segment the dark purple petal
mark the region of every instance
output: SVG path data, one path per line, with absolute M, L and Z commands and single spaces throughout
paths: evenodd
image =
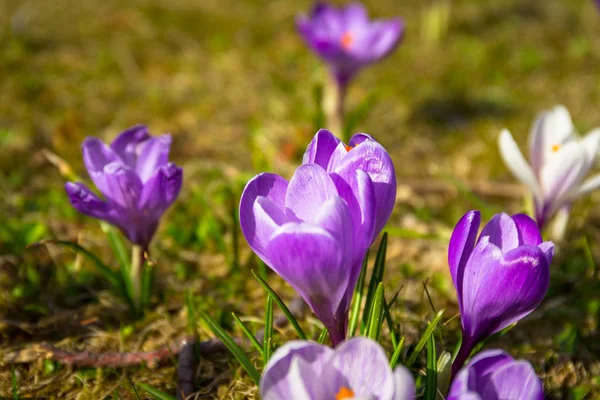
M 168 162 L 169 153 L 172 140 L 171 135 L 161 135 L 150 139 L 145 142 L 141 151 L 137 159 L 135 170 L 144 184 L 155 172 L 158 168 L 165 166 Z
M 461 316 L 464 334 L 463 342 L 475 343 L 521 319 L 535 309 L 542 301 L 546 293 L 549 282 L 549 268 L 546 257 L 542 250 L 533 246 L 521 246 L 505 254 L 485 237 L 477 244 L 464 269 Z
M 329 131 L 324 129 L 322 129 L 317 132 L 304 153 L 303 160 L 303 164 L 313 163 L 317 164 L 326 169 L 333 152 L 340 142 L 341 141 Z
M 242 232 L 253 251 L 266 262 L 266 242 L 270 237 L 275 228 L 284 222 L 280 216 L 285 211 L 285 199 L 288 183 L 284 178 L 274 174 L 262 173 L 251 179 L 246 186 L 241 196 L 239 213 Z M 267 198 L 255 205 L 259 197 Z M 279 209 L 281 213 L 278 213 L 273 209 Z
M 525 245 L 538 246 L 542 241 L 542 236 L 536 222 L 532 218 L 525 214 L 517 214 L 512 216 L 512 218 L 516 225 L 518 231 L 519 241 L 519 245 Z
M 464 272 L 464 268 L 474 248 L 480 224 L 481 216 L 479 211 L 473 210 L 465 214 L 459 221 L 455 227 L 449 242 L 448 256 L 448 260 L 451 276 L 455 287 L 457 291 L 457 295 L 459 306 L 462 304 L 462 283 Z
M 97 138 L 93 137 L 89 137 L 84 140 L 82 145 L 83 159 L 89 175 L 92 180 L 98 189 L 105 195 L 108 190 L 104 174 L 104 169 L 107 165 L 113 163 L 120 164 L 123 162 L 112 149 Z
M 355 147 L 365 141 L 374 141 L 373 137 L 365 133 L 355 133 L 351 138 L 349 142 L 349 146 L 351 147 Z
M 494 372 L 490 383 L 482 393 L 482 399 L 494 398 L 499 400 L 506 399 L 517 399 L 540 400 L 544 400 L 543 386 L 540 380 L 536 375 L 535 371 L 531 365 L 525 361 L 513 361 L 511 364 L 504 365 Z
M 327 173 L 325 169 L 316 164 L 303 164 L 295 172 L 289 183 L 285 199 L 285 208 L 286 214 L 290 220 L 303 221 L 310 222 L 314 220 L 322 204 L 338 195 L 337 190 L 332 180 Z
M 554 254 L 554 244 L 555 243 L 547 241 L 549 242 L 544 242 L 537 246 L 543 251 L 544 255 L 545 254 L 547 261 L 548 265 L 552 265 L 551 264 Z
M 135 169 L 136 161 L 139 155 L 139 146 L 151 138 L 147 128 L 145 125 L 136 125 L 124 131 L 114 139 L 110 146 L 115 153 L 119 155 L 122 161 L 131 169 Z
M 396 190 L 396 177 L 393 163 L 387 151 L 378 142 L 367 140 L 359 144 L 347 153 L 345 157 L 341 159 L 337 165 L 330 165 L 327 169 L 341 176 L 348 176 L 356 170 L 362 170 L 368 174 L 373 182 L 376 202 L 375 233 L 375 237 L 379 234 L 387 222 L 391 214 L 395 204 Z
M 112 209 L 108 203 L 100 199 L 83 184 L 69 182 L 65 184 L 65 188 L 72 206 L 78 211 L 83 214 L 112 223 L 115 223 L 115 216 Z
M 143 186 L 139 200 L 138 208 L 141 210 L 146 210 L 159 217 L 176 199 L 180 191 L 182 184 L 183 172 L 181 168 L 172 163 L 168 163 L 157 170 Z
M 394 393 L 394 376 L 383 348 L 376 342 L 370 339 L 362 337 L 355 337 L 339 345 L 327 364 L 324 371 L 323 384 L 329 385 L 326 392 L 335 395 L 343 385 L 350 389 L 357 395 L 363 395 L 372 396 L 378 399 L 391 399 Z M 333 378 L 338 375 L 338 379 Z
M 111 203 L 114 203 L 125 209 L 134 210 L 138 210 L 138 203 L 142 189 L 142 183 L 136 173 L 116 162 L 105 166 L 104 170 L 105 190 L 103 193 Z
M 507 252 L 518 247 L 520 243 L 519 244 L 520 236 L 514 219 L 505 213 L 501 213 L 495 215 L 484 227 L 480 236 L 480 240 L 485 237 L 489 237 L 489 242 L 494 244 L 502 250 L 502 252 Z
M 309 395 L 316 393 L 310 393 L 311 388 L 315 386 L 315 382 L 321 374 L 324 365 L 334 352 L 330 347 L 306 341 L 292 341 L 286 343 L 275 352 L 265 367 L 262 376 L 260 383 L 260 389 L 261 397 L 265 400 L 276 400 L 284 398 L 288 398 L 293 394 L 300 396 L 305 392 Z M 303 371 L 310 370 L 309 376 Z M 298 361 L 303 361 L 299 365 Z

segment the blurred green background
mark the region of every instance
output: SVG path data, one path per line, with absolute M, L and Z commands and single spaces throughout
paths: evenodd
M 311 7 L 310 1 L 172 0 L 4 0 L 0 2 L 0 313 L 0 331 L 8 349 L 42 340 L 69 340 L 70 332 L 47 331 L 41 338 L 6 322 L 17 320 L 31 323 L 101 303 L 99 330 L 121 337 L 123 326 L 135 326 L 134 333 L 156 320 L 175 315 L 186 289 L 194 290 L 203 306 L 237 310 L 248 315 L 262 315 L 264 295 L 248 275 L 254 260 L 237 230 L 234 214 L 245 180 L 266 169 L 289 177 L 316 129 L 327 126 L 318 106 L 328 72 L 297 35 L 293 18 Z M 479 207 L 487 218 L 495 211 L 521 212 L 524 192 L 501 163 L 496 142 L 501 128 L 508 127 L 524 150 L 529 127 L 537 113 L 561 102 L 568 107 L 581 133 L 599 125 L 600 83 L 600 14 L 591 1 L 581 0 L 438 0 L 393 1 L 376 0 L 364 2 L 373 17 L 401 16 L 406 22 L 403 44 L 388 59 L 362 72 L 349 91 L 352 130 L 370 133 L 391 152 L 399 178 L 398 204 L 388 227 L 391 233 L 387 284 L 392 294 L 402 284 L 407 338 L 430 312 L 420 282 L 429 277 L 436 304 L 455 308 L 453 291 L 446 272 L 446 241 L 453 225 L 466 210 Z M 88 178 L 82 163 L 80 144 L 89 134 L 108 140 L 135 123 L 146 123 L 152 133 L 171 132 L 174 139 L 172 159 L 184 167 L 185 182 L 179 199 L 164 219 L 155 239 L 153 256 L 159 264 L 163 288 L 155 300 L 157 311 L 139 326 L 109 314 L 115 299 L 102 301 L 105 287 L 74 254 L 49 246 L 46 251 L 26 248 L 28 244 L 50 238 L 76 240 L 109 261 L 111 256 L 98 222 L 78 214 L 69 205 L 62 185 L 69 176 Z M 551 398 L 593 398 L 599 394 L 598 317 L 599 299 L 596 244 L 600 237 L 597 193 L 577 203 L 566 241 L 560 245 L 549 296 L 539 312 L 499 342 L 514 354 L 534 361 Z M 84 388 L 95 399 L 106 381 L 120 391 L 122 371 L 78 379 L 69 378 L 41 389 L 26 386 L 33 376 L 46 376 L 40 360 L 37 366 L 19 366 L 25 392 L 68 398 Z M 163 390 L 174 388 L 173 368 L 135 372 Z M 234 399 L 221 386 L 237 387 L 236 379 L 216 383 L 208 395 Z M 8 393 L 11 369 L 0 363 L 0 396 Z M 112 349 L 115 343 L 89 344 L 83 348 Z M 216 372 L 207 366 L 202 379 L 212 383 Z M 457 336 L 457 320 L 448 325 L 450 339 Z M 291 297 L 291 292 L 276 279 L 274 285 Z

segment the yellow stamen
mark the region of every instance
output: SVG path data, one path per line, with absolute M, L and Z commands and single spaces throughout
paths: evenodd
M 560 151 L 561 145 L 559 144 L 553 144 L 551 148 L 552 152 L 556 153 L 559 149 Z
M 348 152 L 354 148 L 355 146 L 344 145 L 347 152 Z
M 341 40 L 341 45 L 343 49 L 348 50 L 354 41 L 354 38 L 351 32 L 345 32 L 342 37 Z
M 354 392 L 350 389 L 346 387 L 341 387 L 339 391 L 336 395 L 335 400 L 340 400 L 349 399 L 354 397 Z

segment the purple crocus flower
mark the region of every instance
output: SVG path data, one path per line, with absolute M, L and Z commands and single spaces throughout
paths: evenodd
M 243 192 L 240 203 L 240 221 L 243 234 L 251 247 L 260 258 L 290 284 L 305 300 L 328 330 L 333 346 L 345 339 L 350 303 L 366 251 L 389 216 L 395 195 L 395 179 L 393 165 L 389 156 L 379 144 L 366 135 L 356 137 L 355 148 L 331 147 L 337 140 L 327 131 L 319 131 L 305 154 L 305 164 L 299 167 L 289 182 L 278 175 L 262 173 L 250 180 Z
M 262 400 L 277 400 L 281 399 L 298 400 L 319 400 L 323 399 L 340 400 L 360 399 L 379 400 L 413 400 L 415 396 L 415 384 L 412 375 L 405 367 L 401 366 L 392 371 L 384 351 L 378 343 L 368 338 L 356 337 L 343 343 L 335 349 L 319 344 L 306 341 L 290 341 L 277 350 L 265 367 L 260 384 L 260 391 Z
M 178 196 L 182 183 L 182 169 L 168 161 L 171 139 L 170 134 L 152 137 L 145 126 L 137 125 L 123 132 L 108 146 L 96 137 L 87 137 L 82 146 L 84 163 L 92 180 L 106 200 L 101 200 L 85 184 L 68 182 L 65 187 L 73 207 L 83 214 L 106 221 L 116 226 L 127 236 L 130 241 L 146 250 L 156 230 L 161 216 Z
M 449 244 L 448 258 L 452 279 L 456 289 L 461 316 L 463 342 L 453 365 L 453 375 L 461 367 L 475 345 L 480 341 L 525 317 L 539 305 L 545 296 L 549 283 L 549 268 L 554 252 L 553 242 L 542 242 L 542 238 L 535 221 L 526 215 L 518 214 L 511 217 L 504 213 L 494 216 L 483 229 L 478 240 L 477 236 L 480 223 L 480 212 L 470 211 L 462 217 L 454 229 Z
M 341 87 L 346 87 L 350 80 L 362 67 L 380 60 L 392 52 L 400 40 L 403 32 L 403 23 L 399 18 L 387 21 L 370 21 L 363 5 L 359 3 L 350 4 L 343 8 L 336 8 L 323 2 L 318 2 L 313 8 L 310 14 L 297 17 L 297 26 L 300 33 L 307 44 L 315 53 L 329 64 L 333 74 Z
M 481 352 L 473 357 L 470 361 L 456 376 L 451 386 L 447 400 L 494 400 L 515 399 L 544 400 L 543 385 L 529 362 L 522 360 L 515 360 L 508 354 L 501 350 L 494 349 Z

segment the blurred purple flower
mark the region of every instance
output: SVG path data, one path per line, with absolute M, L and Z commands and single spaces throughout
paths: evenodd
M 504 213 L 494 216 L 483 229 L 477 241 L 477 235 L 480 224 L 480 212 L 470 211 L 462 217 L 454 229 L 449 244 L 448 258 L 452 279 L 456 289 L 461 318 L 463 339 L 461 348 L 453 364 L 453 375 L 461 367 L 475 345 L 487 337 L 520 320 L 534 310 L 543 300 L 549 284 L 549 268 L 554 252 L 553 242 L 542 242 L 542 238 L 535 221 L 523 214 L 511 216 Z
M 543 385 L 529 362 L 522 360 L 515 360 L 502 350 L 495 349 L 481 352 L 472 358 L 468 364 L 457 374 L 451 386 L 447 400 L 476 400 L 480 399 L 491 400 L 516 399 L 537 400 L 544 400 Z
M 389 156 L 382 147 L 366 135 L 358 137 L 355 142 L 356 147 L 341 154 L 329 148 L 335 141 L 330 132 L 320 130 L 306 152 L 304 165 L 298 168 L 289 182 L 278 175 L 266 173 L 259 174 L 246 185 L 240 203 L 240 222 L 243 234 L 253 250 L 264 262 L 284 279 L 303 297 L 328 330 L 334 346 L 345 339 L 351 298 L 360 270 L 362 260 L 376 233 L 385 223 L 391 209 L 384 212 L 375 208 L 382 204 L 388 204 L 389 200 L 383 196 L 395 197 L 395 180 L 393 165 Z
M 363 5 L 359 3 L 350 4 L 341 9 L 329 5 L 324 2 L 318 2 L 313 8 L 310 14 L 297 17 L 297 26 L 301 35 L 309 47 L 320 57 L 328 63 L 339 85 L 345 87 L 356 73 L 363 67 L 380 60 L 392 52 L 402 37 L 404 27 L 403 23 L 399 18 L 387 21 L 370 21 Z
M 348 399 L 397 400 L 413 400 L 415 396 L 415 383 L 411 374 L 404 366 L 398 366 L 393 372 L 384 351 L 378 343 L 368 338 L 356 337 L 343 343 L 334 350 L 326 346 L 306 341 L 291 341 L 282 346 L 271 358 L 265 367 L 260 384 L 260 392 L 262 400 L 277 400 L 281 399 L 298 400 L 317 400 L 324 399 L 339 400 Z
M 147 249 L 162 215 L 178 196 L 182 183 L 182 169 L 168 161 L 171 139 L 170 135 L 152 137 L 145 126 L 139 125 L 122 132 L 109 146 L 93 136 L 86 138 L 82 146 L 84 162 L 91 179 L 106 200 L 101 200 L 88 187 L 81 183 L 68 182 L 65 187 L 73 207 L 83 214 L 106 221 L 118 227 L 128 238 L 133 243 Z
M 506 165 L 517 179 L 529 188 L 533 194 L 535 210 L 535 218 L 540 229 L 543 229 L 553 216 L 561 209 L 568 213 L 571 203 L 578 198 L 600 187 L 600 174 L 585 181 L 582 180 L 594 164 L 600 147 L 600 129 L 595 129 L 583 138 L 579 138 L 567 109 L 563 106 L 556 106 L 552 110 L 542 113 L 534 124 L 529 137 L 529 151 L 531 166 L 525 159 L 509 131 L 504 129 L 499 136 L 499 146 L 501 155 Z

